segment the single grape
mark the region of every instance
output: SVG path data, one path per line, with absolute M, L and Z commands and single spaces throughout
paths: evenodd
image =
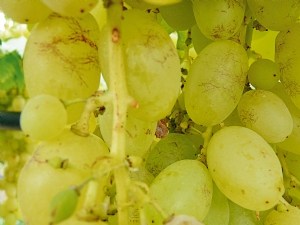
M 243 91 L 246 80 L 246 73 L 248 69 L 248 58 L 246 52 L 241 45 L 229 40 L 222 40 L 213 42 L 205 47 L 191 65 L 190 72 L 187 78 L 184 89 L 185 106 L 188 114 L 194 122 L 201 125 L 210 126 L 221 123 L 234 109 L 237 105 Z
M 3 11 L 7 16 L 12 18 L 15 21 L 21 23 L 32 24 L 40 21 L 47 17 L 51 12 L 51 10 L 39 0 L 21 0 L 23 1 L 17 0 L 0 0 L 0 5 L 1 11 Z
M 268 215 L 266 218 L 264 225 L 297 225 L 299 224 L 300 216 L 300 210 L 298 207 L 288 206 L 284 206 L 285 209 L 275 210 L 277 209 L 272 210 Z
M 212 42 L 213 41 L 204 36 L 197 25 L 193 25 L 191 29 L 191 36 L 193 44 L 194 47 L 197 53 L 200 53 L 206 46 Z
M 194 17 L 192 5 L 192 1 L 190 0 L 183 0 L 178 3 L 161 7 L 159 9 L 160 12 L 165 21 L 175 30 L 186 30 L 192 27 L 196 22 Z
M 230 216 L 229 213 L 229 206 L 227 198 L 222 193 L 217 187 L 214 183 L 213 187 L 213 191 L 212 202 L 208 213 L 202 222 L 206 225 L 228 225 Z M 239 224 L 234 224 L 237 225 Z
M 298 23 L 293 26 L 289 27 L 285 30 L 280 32 L 279 33 L 276 38 L 275 45 L 275 62 L 279 65 L 279 69 L 281 73 L 281 81 L 287 94 L 298 108 L 300 108 L 300 79 L 299 75 L 300 65 L 298 62 L 300 57 L 300 45 L 299 41 L 300 33 L 300 24 Z
M 263 90 L 251 90 L 245 93 L 244 93 L 238 104 L 237 108 L 240 119 L 243 125 L 255 131 L 263 137 L 267 142 L 272 143 L 276 143 L 284 141 L 291 133 L 293 129 L 293 120 L 291 115 L 288 109 L 283 101 L 275 94 L 269 91 Z
M 44 4 L 48 6 L 51 10 L 65 16 L 71 16 L 75 17 L 77 16 L 81 16 L 87 13 L 93 9 L 97 4 L 100 0 L 83 0 L 85 1 L 79 0 L 62 0 L 58 1 L 52 0 L 41 0 Z
M 254 16 L 262 25 L 271 30 L 278 30 L 276 31 L 284 30 L 290 26 L 295 23 L 300 15 L 300 2 L 296 0 L 284 0 L 286 1 L 279 0 L 275 0 L 271 1 L 267 0 L 247 0 L 250 9 Z
M 67 124 L 67 113 L 65 108 L 62 102 L 57 98 L 53 96 L 49 95 L 41 94 L 29 99 L 23 110 L 21 114 L 20 121 L 22 131 L 27 135 L 32 138 L 38 140 L 49 140 L 60 134 L 63 130 Z
M 264 225 L 264 221 L 265 217 L 268 213 L 270 210 L 259 212 L 259 214 L 258 214 L 254 211 L 246 209 L 238 205 L 231 201 L 228 201 L 230 212 L 230 219 L 228 225 Z
M 272 148 L 263 138 L 253 131 L 247 128 L 238 126 L 232 126 L 223 128 L 215 133 L 212 137 L 207 148 L 207 165 L 214 181 L 222 193 L 233 202 L 245 208 L 256 211 L 261 211 L 269 209 L 275 206 L 279 201 L 284 191 L 282 168 L 278 158 Z
M 150 149 L 146 156 L 145 161 L 145 166 L 155 177 L 164 169 L 168 166 L 177 161 L 185 159 L 196 159 L 200 152 L 198 148 L 193 143 L 189 138 L 188 135 L 181 134 L 177 133 L 170 133 L 165 137 L 158 142 L 154 147 Z
M 156 122 L 145 121 L 135 118 L 133 114 L 128 111 L 127 116 L 125 131 L 126 129 L 125 138 L 125 151 L 127 155 L 131 155 L 138 156 L 143 158 L 148 150 L 155 137 L 156 126 Z M 103 115 L 99 115 L 98 119 L 98 123 L 100 128 L 101 134 L 108 146 L 111 146 L 112 138 L 112 132 L 113 112 L 112 105 L 107 105 L 105 111 Z
M 252 85 L 257 89 L 269 90 L 275 86 L 278 82 L 280 78 L 280 74 L 279 69 L 277 64 L 275 64 L 272 60 L 260 58 L 262 59 L 258 59 L 253 63 L 252 63 L 248 71 L 248 79 L 251 84 Z
M 283 142 L 277 143 L 278 146 L 283 149 L 287 151 L 292 152 L 296 154 L 300 154 L 300 109 L 295 106 L 291 99 L 287 94 L 284 89 L 282 83 L 278 83 L 271 91 L 280 97 L 284 102 L 288 109 L 291 114 L 293 121 L 293 128 L 292 132 Z
M 246 4 L 244 0 L 234 0 L 236 1 L 228 0 L 218 0 L 214 1 L 200 0 L 193 0 L 193 9 L 196 21 L 197 24 L 203 34 L 208 38 L 214 40 L 227 39 L 233 36 L 239 29 L 242 24 L 244 19 L 244 15 Z
M 155 19 L 143 11 L 135 9 L 125 11 L 123 15 L 122 25 L 123 33 L 123 46 L 126 74 L 126 80 L 129 93 L 138 103 L 138 108 L 129 108 L 129 111 L 136 117 L 143 120 L 153 121 L 157 121 L 163 118 L 169 114 L 175 104 L 180 91 L 180 78 L 181 80 L 180 64 L 177 52 L 173 43 L 167 32 L 159 25 Z M 108 42 L 111 37 L 105 36 L 111 33 L 104 27 L 102 31 L 100 49 L 100 60 L 103 71 L 104 78 L 107 83 L 109 89 L 109 83 L 107 51 Z
M 79 185 L 87 179 L 91 177 L 95 163 L 99 164 L 98 160 L 102 157 L 108 155 L 108 149 L 103 141 L 98 137 L 94 135 L 90 135 L 87 137 L 82 137 L 75 134 L 68 129 L 65 129 L 62 134 L 50 141 L 42 142 L 37 146 L 33 154 L 21 171 L 17 188 L 17 193 L 20 209 L 25 221 L 29 224 L 33 225 L 50 224 L 50 203 L 53 197 L 59 192 L 71 187 Z M 68 221 L 60 223 L 63 225 L 69 224 Z M 79 199 L 79 204 L 82 204 L 82 199 Z M 54 164 L 54 161 L 60 161 L 61 162 Z M 72 224 L 80 224 L 79 221 Z M 84 197 L 84 192 L 81 196 Z M 75 216 L 75 220 L 78 220 Z
M 150 196 L 167 214 L 167 216 L 176 215 L 186 215 L 194 217 L 201 222 L 204 219 L 208 212 L 211 204 L 213 188 L 211 177 L 205 165 L 196 160 L 180 160 L 168 166 L 156 177 L 150 187 Z M 161 219 L 155 213 L 155 209 L 148 207 L 145 211 L 148 221 L 153 221 L 149 223 L 155 225 L 161 224 Z
M 98 47 L 99 31 L 98 26 L 94 18 L 89 13 L 83 17 L 66 17 L 56 14 L 52 14 L 47 18 L 33 28 L 27 42 L 24 54 L 24 62 L 23 60 L 25 82 L 28 93 L 30 97 L 41 94 L 48 94 L 53 95 L 63 100 L 72 100 L 80 98 L 86 98 L 93 94 L 98 89 L 100 78 L 100 70 L 98 54 Z

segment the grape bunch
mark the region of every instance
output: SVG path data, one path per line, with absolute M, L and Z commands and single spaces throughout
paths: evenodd
M 300 82 L 299 74 L 300 46 L 298 40 L 300 36 L 300 0 L 217 0 L 213 1 L 203 0 L 72 0 L 53 1 L 49 0 L 0 0 L 0 9 L 9 17 L 18 22 L 27 24 L 30 32 L 25 49 L 22 62 L 27 100 L 20 117 L 21 133 L 34 144 L 34 148 L 18 175 L 7 186 L 7 201 L 0 210 L 12 213 L 13 206 L 19 205 L 21 220 L 28 225 L 206 225 L 297 225 L 300 218 Z M 7 156 L 3 161 L 10 167 L 10 161 Z M 9 225 L 9 216 L 5 216 Z

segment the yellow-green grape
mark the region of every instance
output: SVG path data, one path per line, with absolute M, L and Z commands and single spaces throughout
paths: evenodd
M 98 51 L 98 45 L 99 31 L 98 26 L 94 18 L 89 14 L 79 18 L 71 17 L 64 17 L 57 14 L 51 14 L 48 18 L 33 28 L 25 48 L 24 57 L 24 72 L 26 87 L 30 97 L 41 94 L 48 94 L 53 95 L 63 100 L 71 100 L 79 98 L 86 98 L 95 92 L 98 88 L 100 80 L 100 71 Z
M 198 148 L 193 143 L 189 138 L 188 135 L 181 134 L 177 133 L 170 133 L 165 137 L 160 140 L 154 147 L 149 150 L 146 156 L 145 161 L 145 166 L 155 177 L 164 169 L 168 166 L 177 161 L 185 159 L 196 159 L 200 152 Z
M 291 99 L 287 94 L 284 89 L 282 83 L 278 83 L 271 91 L 280 97 L 288 108 L 290 113 L 291 113 L 293 120 L 293 128 L 292 132 L 283 142 L 277 143 L 278 146 L 283 149 L 287 151 L 292 152 L 296 154 L 300 154 L 300 109 L 295 106 Z
M 124 2 L 130 6 L 135 9 L 141 9 L 143 10 L 155 8 L 156 6 L 153 5 L 145 2 L 144 0 L 124 0 Z
M 186 30 L 192 27 L 196 22 L 194 17 L 192 5 L 192 1 L 190 0 L 183 0 L 178 3 L 161 7 L 159 9 L 160 12 L 165 21 L 174 29 L 177 30 Z
M 50 210 L 51 224 L 56 224 L 67 219 L 72 216 L 76 209 L 80 193 L 74 188 L 69 188 L 60 192 L 54 196 L 50 203 Z
M 61 133 L 67 124 L 67 113 L 65 108 L 62 102 L 57 98 L 53 96 L 49 95 L 41 94 L 33 97 L 28 100 L 21 114 L 20 122 L 22 131 L 31 138 L 38 140 L 48 140 L 53 138 Z
M 256 211 L 261 211 L 269 209 L 275 206 L 279 201 L 284 191 L 282 168 L 278 158 L 270 145 L 259 135 L 255 132 L 247 128 L 238 126 L 232 126 L 223 128 L 215 133 L 212 137 L 208 145 L 207 152 L 207 162 L 208 168 L 216 185 L 225 196 L 237 204 L 245 208 Z
M 197 53 L 201 52 L 206 46 L 212 42 L 212 40 L 204 36 L 197 25 L 194 25 L 191 29 L 191 36 L 193 45 Z
M 159 6 L 168 5 L 175 4 L 180 2 L 183 0 L 163 0 L 165 1 L 157 0 L 143 0 L 144 2 L 155 5 Z
M 238 205 L 231 201 L 228 201 L 230 212 L 230 217 L 228 225 L 264 225 L 264 221 L 266 214 L 271 210 L 259 212 L 259 214 L 258 214 L 254 211 L 246 209 Z
M 208 38 L 214 40 L 227 39 L 233 36 L 239 29 L 242 24 L 244 19 L 244 15 L 246 4 L 245 0 L 234 0 L 236 1 L 228 0 L 216 0 L 212 1 L 208 0 L 193 0 L 193 9 L 196 21 L 198 26 L 203 34 Z
M 163 224 L 168 225 L 181 225 L 185 224 L 190 225 L 203 225 L 203 223 L 202 223 L 195 218 L 195 217 L 184 215 L 174 215 L 176 216 L 172 216 L 171 219 L 170 219 Z
M 132 155 L 142 157 L 144 157 L 155 137 L 155 134 L 157 122 L 144 121 L 136 118 L 129 111 L 127 114 L 126 124 L 125 131 L 126 129 L 125 138 L 125 150 L 127 155 Z M 113 125 L 113 112 L 112 105 L 107 105 L 105 111 L 103 115 L 99 115 L 98 120 L 99 125 L 102 137 L 109 147 L 111 146 Z
M 230 216 L 229 215 L 229 206 L 228 201 L 227 199 L 217 187 L 214 183 L 213 187 L 213 191 L 212 202 L 208 213 L 202 222 L 206 225 L 228 225 Z M 239 224 L 234 224 L 237 225 Z
M 278 82 L 280 78 L 280 74 L 278 66 L 275 62 L 268 59 L 266 59 L 260 58 L 262 59 L 258 59 L 253 63 L 252 63 L 248 71 L 248 79 L 252 86 L 253 86 L 257 89 L 269 90 L 275 86 Z
M 98 160 L 103 157 L 109 154 L 108 149 L 103 141 L 98 137 L 92 134 L 86 137 L 82 137 L 75 134 L 66 128 L 61 135 L 50 141 L 40 143 L 36 148 L 33 154 L 21 171 L 18 182 L 17 193 L 20 209 L 25 222 L 32 225 L 42 225 L 50 224 L 51 218 L 50 207 L 50 203 L 53 197 L 58 193 L 68 188 L 79 185 L 87 179 L 91 177 L 93 172 L 93 167 L 95 163 L 99 164 Z M 62 223 L 62 225 L 68 224 L 69 219 Z M 79 198 L 79 207 L 83 201 Z M 82 224 L 78 222 L 72 224 Z
M 283 101 L 275 94 L 269 91 L 263 90 L 251 90 L 245 93 L 244 93 L 237 107 L 239 116 L 241 121 L 243 125 L 255 131 L 263 137 L 267 142 L 272 143 L 276 143 L 284 141 L 291 133 L 293 129 L 293 120 L 291 115 L 287 107 Z
M 175 104 L 180 91 L 180 85 L 181 77 L 179 57 L 172 41 L 167 32 L 158 24 L 156 20 L 146 13 L 137 9 L 124 11 L 122 23 L 123 35 L 123 46 L 126 74 L 126 80 L 129 93 L 138 103 L 138 108 L 129 108 L 130 113 L 140 119 L 151 121 L 157 121 L 163 118 L 169 114 Z M 100 53 L 100 59 L 101 63 L 107 64 L 107 54 L 105 50 L 107 43 L 107 37 L 102 37 L 102 45 Z M 103 67 L 104 80 L 109 84 L 109 78 L 107 72 L 107 68 Z M 110 34 L 107 30 L 104 34 Z
M 250 9 L 254 16 L 262 25 L 268 29 L 277 31 L 284 30 L 296 22 L 300 15 L 300 2 L 297 0 L 275 0 L 269 1 L 271 0 L 247 0 Z
M 194 122 L 201 125 L 210 126 L 221 123 L 235 108 L 242 94 L 246 80 L 246 75 L 248 68 L 248 58 L 246 52 L 241 45 L 229 40 L 222 40 L 213 42 L 205 47 L 199 54 L 191 66 L 189 75 L 188 75 L 184 90 L 185 104 L 188 114 Z
M 280 31 L 276 38 L 275 45 L 275 62 L 279 65 L 279 69 L 281 73 L 281 81 L 287 94 L 292 100 L 297 107 L 300 108 L 300 76 L 299 78 L 300 66 L 299 62 L 300 56 L 300 45 L 299 41 L 300 33 L 300 25 L 298 23 L 284 31 Z
M 282 206 L 286 208 L 284 209 L 275 209 L 270 212 L 266 218 L 264 225 L 297 225 L 299 224 L 300 216 L 300 210 L 298 207 L 288 206 Z
M 81 16 L 87 13 L 93 9 L 97 4 L 100 0 L 58 0 L 60 1 L 52 0 L 41 0 L 44 4 L 48 6 L 51 10 L 65 16 L 71 16 L 75 17 L 77 16 Z
M 150 193 L 151 199 L 157 203 L 168 216 L 175 215 L 186 215 L 194 217 L 201 222 L 204 219 L 208 212 L 211 204 L 213 191 L 213 184 L 209 172 L 204 164 L 197 160 L 180 160 L 168 166 L 155 178 L 150 187 Z M 155 211 L 152 207 L 151 211 L 148 207 L 145 211 L 148 220 L 153 221 L 153 223 L 149 222 L 154 225 L 162 224 L 159 217 L 155 217 Z
M 51 12 L 51 10 L 40 1 L 42 0 L 0 0 L 0 5 L 1 11 L 3 11 L 7 16 L 11 18 L 15 21 L 21 23 L 30 23 L 28 24 L 36 23 L 42 20 L 48 16 Z
M 105 7 L 104 6 L 103 0 L 99 0 L 98 4 L 93 8 L 90 12 L 94 17 L 98 24 L 100 31 L 105 24 L 106 24 L 107 11 Z

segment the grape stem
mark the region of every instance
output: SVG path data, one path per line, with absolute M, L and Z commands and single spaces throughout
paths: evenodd
M 113 120 L 112 143 L 110 151 L 112 156 L 116 161 L 121 163 L 124 162 L 126 156 L 125 151 L 125 130 L 127 109 L 132 100 L 128 93 L 126 83 L 124 59 L 123 60 L 122 41 L 121 39 L 122 35 L 121 25 L 123 6 L 123 0 L 107 0 L 103 2 L 107 9 L 107 24 L 109 29 L 107 29 L 108 35 L 105 35 L 110 39 L 107 40 L 108 46 L 107 53 L 108 51 L 108 71 L 109 81 L 108 90 L 112 97 L 113 105 Z M 114 175 L 116 187 L 116 196 L 118 215 L 118 224 L 128 225 L 128 207 L 126 207 L 128 200 L 127 188 L 128 188 L 130 179 L 129 176 L 129 172 L 127 167 L 121 167 L 114 170 Z
M 205 164 L 206 166 L 206 159 L 208 143 L 209 143 L 212 136 L 212 126 L 208 126 L 206 129 L 206 131 L 202 133 L 202 136 L 204 140 L 203 149 L 202 147 L 201 152 L 199 156 L 199 160 Z

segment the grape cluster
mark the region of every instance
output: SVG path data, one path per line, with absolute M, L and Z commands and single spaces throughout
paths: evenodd
M 180 0 L 159 1 L 155 0 L 63 0 L 59 1 L 43 0 L 0 0 L 0 8 L 12 19 L 21 23 L 34 24 L 31 28 L 23 58 L 23 66 L 26 89 L 29 98 L 21 113 L 21 133 L 37 145 L 24 166 L 16 157 L 4 157 L 6 165 L 3 187 L 6 191 L 7 199 L 2 208 L 7 225 L 16 217 L 19 204 L 23 222 L 32 225 L 186 225 L 298 225 L 300 217 L 300 54 L 300 25 L 298 21 L 300 14 L 300 2 L 296 0 Z M 105 81 L 107 87 L 103 88 L 100 78 Z

